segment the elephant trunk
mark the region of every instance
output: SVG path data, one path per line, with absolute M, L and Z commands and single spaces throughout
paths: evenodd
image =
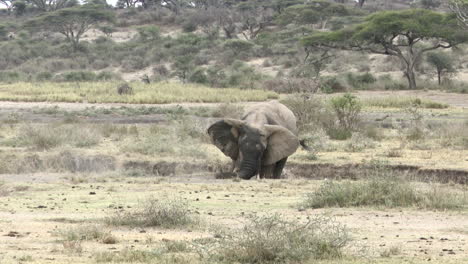
M 238 174 L 240 178 L 245 179 L 249 179 L 255 175 L 258 171 L 259 164 L 257 161 L 253 160 L 243 160 L 240 165 L 239 173 Z

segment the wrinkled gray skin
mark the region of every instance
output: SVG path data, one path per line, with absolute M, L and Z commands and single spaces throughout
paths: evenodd
M 244 179 L 249 179 L 257 174 L 262 178 L 280 178 L 283 169 L 289 156 L 295 152 L 299 145 L 299 141 L 297 137 L 296 119 L 292 111 L 282 104 L 276 101 L 259 103 L 247 108 L 241 120 L 233 119 L 224 119 L 213 124 L 209 127 L 208 131 L 213 143 L 227 156 L 233 160 L 232 170 L 237 169 L 237 175 Z

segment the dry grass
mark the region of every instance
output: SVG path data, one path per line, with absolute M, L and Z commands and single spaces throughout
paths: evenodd
M 118 213 L 107 218 L 106 222 L 111 225 L 118 225 L 140 227 L 152 227 L 175 228 L 198 224 L 199 219 L 191 213 L 187 202 L 180 199 L 167 199 L 161 200 L 153 198 L 148 198 L 137 210 L 130 212 Z
M 119 95 L 117 92 L 118 83 L 110 82 L 87 82 L 83 83 L 24 83 L 0 84 L 0 100 L 14 101 L 37 102 L 47 101 L 50 102 L 81 102 L 85 101 L 91 103 L 137 103 L 135 104 L 152 103 L 159 104 L 181 102 L 223 102 L 260 101 L 279 97 L 276 93 L 268 91 L 256 90 L 244 90 L 232 88 L 216 89 L 199 85 L 170 83 L 156 83 L 147 85 L 143 83 L 130 83 L 133 89 L 134 93 L 130 95 Z
M 389 174 L 384 177 L 377 177 L 362 181 L 357 182 L 345 181 L 342 182 L 328 181 L 321 185 L 317 191 L 309 194 L 304 202 L 300 206 L 306 208 L 341 207 L 350 207 L 371 206 L 391 208 L 396 207 L 414 207 L 427 209 L 444 210 L 459 210 L 465 208 L 468 201 L 465 193 L 454 192 L 440 186 L 434 185 L 428 190 L 420 190 L 408 181 L 401 179 L 396 179 Z
M 226 261 L 229 263 L 302 263 L 307 260 L 330 259 L 342 257 L 342 249 L 349 241 L 348 232 L 346 228 L 329 217 L 319 216 L 310 216 L 306 222 L 302 222 L 297 220 L 288 220 L 283 216 L 276 214 L 261 216 L 252 216 L 241 230 L 233 230 L 222 235 L 218 246 L 211 257 L 219 261 Z
M 446 104 L 437 102 L 427 99 L 423 99 L 415 97 L 387 97 L 383 98 L 371 98 L 363 99 L 363 106 L 366 107 L 392 108 L 405 108 L 409 107 L 416 106 L 423 108 L 434 109 L 442 109 L 450 107 Z

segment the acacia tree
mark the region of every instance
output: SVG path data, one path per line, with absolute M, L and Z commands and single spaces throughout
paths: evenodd
M 47 12 L 53 11 L 64 8 L 71 7 L 77 5 L 77 0 L 26 0 L 26 2 L 37 8 L 42 11 Z
M 468 27 L 468 0 L 451 0 L 449 4 L 451 10 L 456 14 L 459 21 L 466 27 Z
M 51 31 L 61 33 L 66 37 L 67 41 L 71 43 L 74 51 L 76 51 L 79 47 L 79 42 L 84 33 L 94 26 L 101 22 L 112 22 L 114 18 L 114 14 L 110 11 L 105 9 L 100 5 L 85 5 L 83 6 L 62 9 L 53 12 L 49 12 L 38 17 L 30 20 L 26 23 L 26 27 L 33 30 L 36 29 L 44 31 Z
M 427 59 L 428 63 L 435 67 L 438 79 L 438 84 L 441 85 L 441 79 L 443 75 L 445 75 L 456 72 L 453 66 L 453 60 L 450 56 L 443 52 L 431 52 L 427 54 Z
M 416 89 L 415 67 L 416 63 L 421 57 L 423 53 L 440 48 L 450 48 L 464 42 L 468 41 L 468 35 L 458 25 L 456 19 L 453 15 L 435 12 L 430 10 L 422 9 L 411 9 L 400 11 L 386 11 L 373 14 L 367 17 L 365 22 L 353 27 L 337 31 L 317 33 L 304 38 L 301 42 L 307 47 L 326 47 L 338 49 L 361 51 L 397 57 L 404 66 L 404 74 L 408 81 L 410 89 Z
M 291 6 L 285 9 L 282 14 L 278 17 L 278 21 L 282 24 L 290 24 L 292 23 L 300 25 L 314 25 L 318 24 L 319 29 L 325 29 L 329 20 L 333 17 L 338 16 L 346 16 L 351 14 L 349 10 L 342 4 L 337 4 L 330 2 L 322 0 L 313 0 L 315 1 L 310 1 L 305 4 L 300 4 Z
M 270 25 L 273 19 L 273 11 L 260 0 L 242 2 L 237 5 L 237 10 L 239 13 L 240 30 L 246 39 L 249 40 L 255 39 L 261 32 L 265 30 L 268 25 Z

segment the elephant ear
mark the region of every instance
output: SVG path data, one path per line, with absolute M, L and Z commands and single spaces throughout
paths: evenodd
M 265 165 L 270 165 L 275 163 L 284 158 L 289 156 L 295 152 L 299 145 L 299 141 L 296 135 L 295 136 L 292 132 L 285 128 L 277 125 L 265 125 L 264 128 L 266 133 L 267 139 L 267 147 L 264 154 L 263 163 Z
M 210 137 L 213 144 L 218 148 L 227 156 L 234 160 L 237 160 L 239 151 L 238 140 L 240 127 L 245 123 L 241 120 L 231 119 L 224 119 L 213 124 L 209 127 L 207 131 Z

